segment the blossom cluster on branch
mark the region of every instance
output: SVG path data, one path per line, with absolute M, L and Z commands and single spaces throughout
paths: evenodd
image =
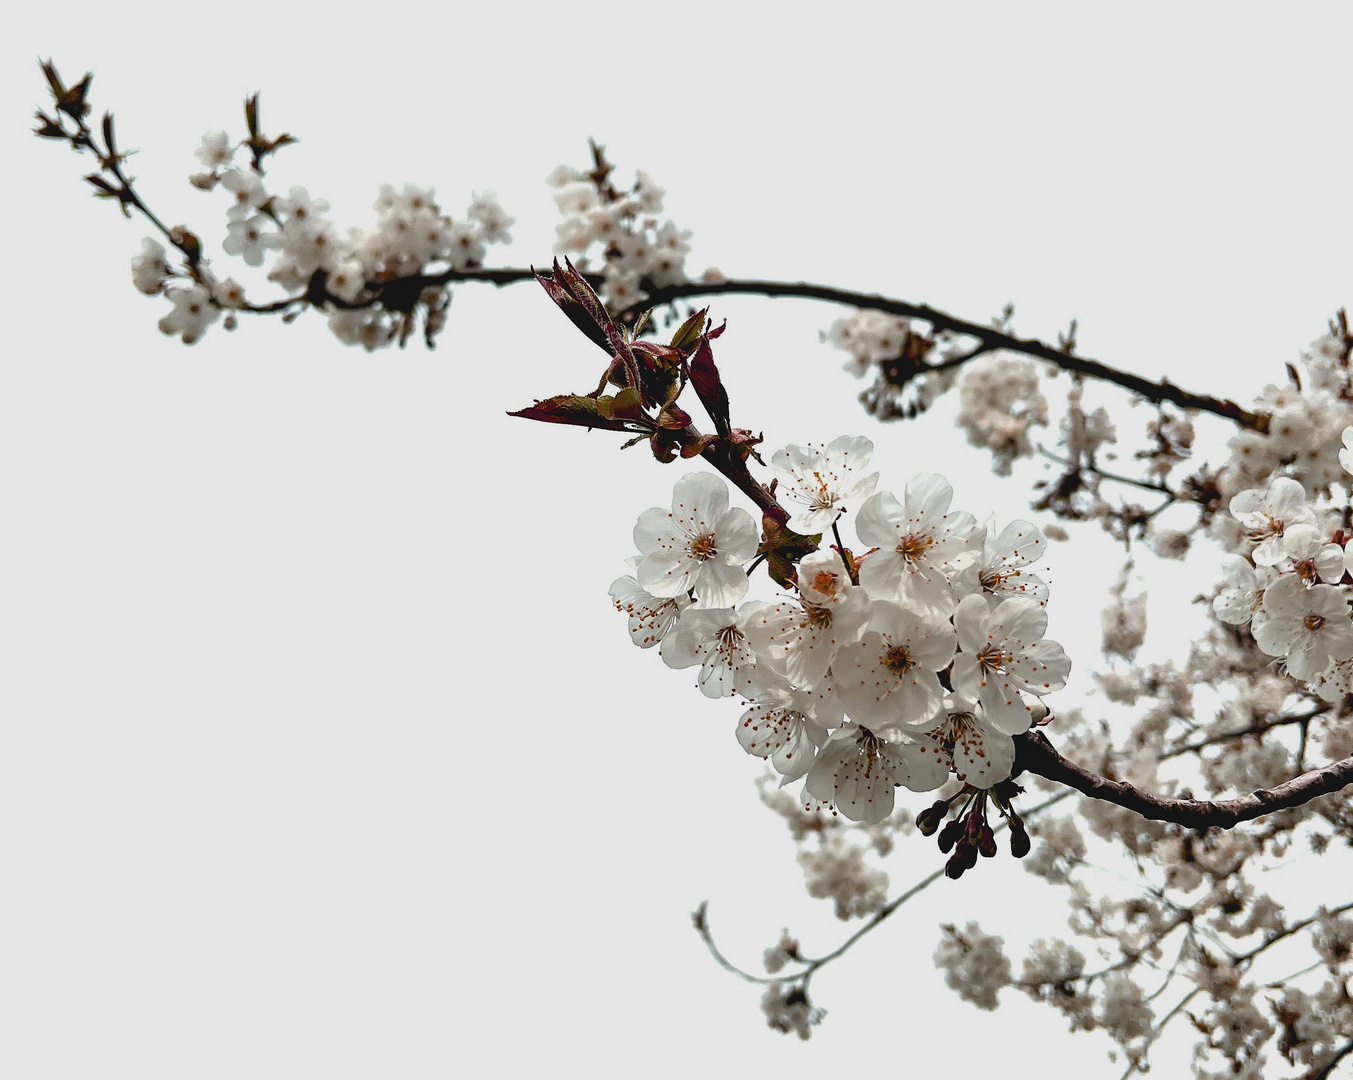
M 761 798 L 789 827 L 808 891 L 860 926 L 836 948 L 814 956 L 786 929 L 763 954 L 764 974 L 745 971 L 723 957 L 701 904 L 694 925 L 720 965 L 760 986 L 768 1026 L 807 1039 L 826 1014 L 810 998 L 811 979 L 937 880 L 960 877 L 1005 841 L 1029 873 L 1067 897 L 1069 936 L 1039 935 L 1019 966 L 978 920 L 944 925 L 935 960 L 950 988 L 975 1008 L 994 1009 L 1007 989 L 1056 1008 L 1072 1030 L 1105 1032 L 1134 1072 L 1146 1070 L 1162 1032 L 1182 1017 L 1196 1029 L 1193 1069 L 1199 1080 L 1285 1075 L 1324 1078 L 1353 1056 L 1353 901 L 1346 896 L 1347 862 L 1323 881 L 1334 895 L 1282 897 L 1271 871 L 1304 850 L 1337 861 L 1353 843 L 1353 335 L 1345 312 L 1248 405 L 1106 365 L 1079 352 L 1075 323 L 1053 344 L 1017 335 L 1012 307 L 982 323 L 914 302 L 808 284 L 687 274 L 692 232 L 664 217 L 665 191 L 642 169 L 626 189 L 595 141 L 589 167 L 558 166 L 546 179 L 560 214 L 551 272 L 485 265 L 490 245 L 509 243 L 513 220 L 491 196 L 475 195 L 462 217 L 448 216 L 427 187 L 382 187 L 371 225 L 341 232 L 308 189 L 270 190 L 264 163 L 295 138 L 262 134 L 257 94 L 245 103 L 246 137 L 207 133 L 190 183 L 225 203 L 220 249 L 269 279 L 282 296 L 256 303 L 206 255 L 200 230 L 163 224 L 128 177 L 110 113 L 91 127 L 88 76 L 68 87 L 50 63 L 42 65 L 54 106 L 38 113 L 37 134 L 96 158 L 92 190 L 157 230 L 131 262 L 134 287 L 171 302 L 159 328 L 191 345 L 216 321 L 319 310 L 340 342 L 376 349 L 421 334 L 429 347 L 445 326 L 452 283 L 535 281 L 605 357 L 596 384 L 536 401 L 512 414 L 541 422 L 619 432 L 663 463 L 701 463 L 675 483 L 671 503 L 642 512 L 632 535 L 637 552 L 609 592 L 635 643 L 693 678 L 706 699 L 739 698 L 733 731 L 743 751 L 770 763 Z M 954 423 L 1011 483 L 1030 481 L 1033 521 L 1000 522 L 952 508 L 949 482 L 930 472 L 910 478 L 899 496 L 878 488 L 866 436 L 784 447 L 762 460 L 759 435 L 735 425 L 713 350 L 723 332 L 693 300 L 739 294 L 808 298 L 851 308 L 822 332 L 856 377 L 873 377 L 859 399 L 875 420 L 931 420 L 952 392 Z M 1044 637 L 1049 589 L 1033 566 L 1084 522 L 1096 522 L 1128 551 L 1104 612 L 1096 697 L 1077 704 L 1058 700 L 1074 659 Z M 1208 552 L 1196 589 L 1207 622 L 1183 656 L 1149 663 L 1145 557 L 1182 560 Z M 946 862 L 891 899 L 883 859 L 913 831 L 936 837 Z M 1143 407 L 1141 424 L 1098 392 L 1113 388 Z M 779 596 L 751 599 L 755 580 L 774 582 Z M 712 432 L 695 426 L 690 393 L 710 418 Z M 655 333 L 661 319 L 680 324 L 665 343 Z M 1049 797 L 1015 807 L 1036 786 Z

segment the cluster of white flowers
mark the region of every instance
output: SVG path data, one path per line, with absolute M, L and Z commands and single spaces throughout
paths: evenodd
M 1130 597 L 1126 595 L 1132 564 L 1129 562 L 1110 591 L 1111 601 L 1101 612 L 1102 651 L 1107 655 L 1131 659 L 1146 638 L 1147 620 L 1147 597 L 1144 591 Z
M 911 328 L 911 319 L 871 309 L 856 309 L 832 322 L 829 328 L 820 335 L 822 341 L 832 347 L 848 353 L 849 357 L 843 368 L 856 377 L 863 377 L 875 363 L 896 359 L 901 355 Z
M 1340 460 L 1343 432 L 1353 421 L 1353 396 L 1350 392 L 1350 369 L 1343 334 L 1332 329 L 1305 349 L 1301 358 L 1306 376 L 1303 385 L 1268 385 L 1255 401 L 1255 410 L 1270 415 L 1267 431 L 1243 430 L 1228 441 L 1230 457 L 1217 479 L 1223 495 L 1230 496 L 1245 488 L 1259 486 L 1280 471 L 1297 478 L 1311 497 L 1328 492 L 1330 485 L 1343 479 Z
M 865 849 L 853 844 L 837 842 L 823 845 L 816 850 L 800 851 L 797 857 L 804 874 L 808 894 L 813 897 L 833 900 L 836 917 L 845 920 L 871 915 L 883 907 L 887 900 L 889 878 L 886 872 L 871 866 L 865 860 Z
M 1011 473 L 1014 460 L 1032 455 L 1035 449 L 1028 433 L 1033 426 L 1046 426 L 1048 422 L 1048 401 L 1040 391 L 1038 374 L 1033 361 L 1008 353 L 996 352 L 978 358 L 966 365 L 959 381 L 959 409 L 955 422 L 966 434 L 970 445 L 991 449 L 995 474 L 1008 477 Z
M 445 324 L 446 288 L 432 285 L 393 310 L 377 302 L 374 292 L 395 281 L 446 271 L 464 271 L 481 267 L 489 244 L 509 242 L 512 219 L 491 194 L 476 194 L 462 218 L 454 219 L 440 209 L 432 188 L 383 186 L 375 204 L 376 220 L 370 229 L 351 228 L 343 237 L 328 215 L 329 202 L 311 196 L 305 187 L 292 186 L 285 196 L 268 192 L 262 172 L 235 164 L 236 146 L 224 132 L 208 132 L 197 154 L 203 168 L 189 179 L 200 190 L 222 189 L 231 195 L 222 250 L 256 269 L 267 265 L 267 277 L 294 296 L 302 294 L 317 281 L 323 286 L 331 331 L 346 344 L 359 344 L 370 350 L 406 339 L 413 324 L 409 314 L 415 299 L 425 310 L 425 335 L 430 342 Z M 160 330 L 193 344 L 224 309 L 245 308 L 244 289 L 232 279 L 219 280 L 202 260 L 183 273 L 171 269 L 160 244 L 147 239 L 143 252 L 131 261 L 135 288 L 151 296 L 164 290 L 175 309 L 160 322 Z M 167 284 L 181 277 L 186 285 Z
M 589 252 L 600 250 L 603 300 L 612 311 L 624 310 L 646 298 L 641 281 L 660 288 L 688 281 L 684 260 L 690 251 L 691 229 L 682 229 L 669 219 L 659 224 L 666 192 L 645 171 L 637 170 L 635 183 L 629 191 L 619 192 L 605 179 L 561 164 L 546 177 L 563 218 L 556 227 L 555 252 L 574 256 L 572 260 L 579 269 L 587 268 Z
M 1353 551 L 1346 549 L 1340 515 L 1317 512 L 1300 481 L 1280 475 L 1264 489 L 1246 489 L 1231 497 L 1229 509 L 1238 528 L 1243 557 L 1233 558 L 1225 568 L 1223 585 L 1212 604 L 1218 619 L 1235 626 L 1249 625 L 1255 642 L 1265 654 L 1280 659 L 1289 675 L 1308 682 L 1327 701 L 1335 702 L 1353 690 L 1353 623 L 1348 604 L 1350 587 L 1344 583 L 1353 560 Z M 1343 435 L 1353 445 L 1352 426 Z
M 895 787 L 927 792 L 947 783 L 952 773 L 974 789 L 987 790 L 1009 777 L 1015 754 L 1013 738 L 1045 713 L 1039 699 L 1063 686 L 1071 664 L 1059 645 L 1045 638 L 1047 585 L 1029 570 L 1046 544 L 1035 526 L 1019 520 L 1000 530 L 949 508 L 953 490 L 941 476 L 923 473 L 907 484 L 902 501 L 889 492 L 873 492 L 878 476 L 866 472 L 873 445 L 865 438 L 843 437 L 824 447 L 787 447 L 771 458 L 781 500 L 794 509 L 788 526 L 818 536 L 855 508 L 855 532 L 868 554 L 855 564 L 847 553 L 825 545 L 800 559 L 794 596 L 774 602 L 747 601 L 747 564 L 757 555 L 758 533 L 750 513 L 730 507 L 726 483 L 712 474 L 690 474 L 676 483 L 671 507 L 646 510 L 635 527 L 635 574 L 617 579 L 610 592 L 617 608 L 629 616 L 631 637 L 641 648 L 655 645 L 670 668 L 698 668 L 697 687 L 710 698 L 741 696 L 747 704 L 735 730 L 745 752 L 768 759 L 786 784 L 802 778 L 804 807 L 830 807 L 851 820 L 874 824 L 893 812 Z
M 953 925 L 942 926 L 943 935 L 935 951 L 934 960 L 936 967 L 944 971 L 946 984 L 964 1000 L 988 1011 L 997 1009 L 999 990 L 1011 983 L 1011 966 L 1004 950 L 1004 938 L 984 933 L 976 922 L 968 922 L 961 931 Z
M 770 1028 L 786 1034 L 793 1033 L 806 1042 L 810 1037 L 812 1027 L 820 1023 L 824 1015 L 823 1011 L 813 1006 L 807 996 L 806 988 L 801 985 L 776 982 L 768 985 L 761 998 L 761 1007 Z

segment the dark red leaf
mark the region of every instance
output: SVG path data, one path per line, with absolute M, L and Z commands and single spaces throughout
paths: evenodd
M 536 405 L 507 414 L 511 416 L 552 423 L 620 431 L 648 430 L 646 425 L 641 428 L 635 421 L 619 416 L 608 416 L 604 414 L 598 400 L 581 395 L 561 395 L 536 402 Z
M 690 381 L 720 435 L 726 437 L 730 434 L 729 401 L 713 358 L 708 335 L 702 335 L 694 356 L 690 364 Z

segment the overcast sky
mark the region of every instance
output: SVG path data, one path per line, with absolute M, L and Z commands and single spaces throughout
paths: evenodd
M 430 182 L 453 215 L 475 190 L 494 189 L 518 221 L 505 263 L 548 262 L 556 213 L 543 178 L 560 161 L 584 165 L 589 134 L 607 145 L 625 180 L 640 166 L 668 189 L 668 213 L 696 233 L 689 267 L 870 289 L 984 320 L 1013 301 L 1020 332 L 1050 338 L 1078 317 L 1083 351 L 1112 364 L 1247 400 L 1350 299 L 1348 6 L 1207 5 L 962 5 L 835 5 L 811 18 L 786 5 L 686 4 L 633 10 L 515 4 L 356 10 L 137 3 L 133 13 L 80 1 L 11 16 L 3 51 L 10 332 L 0 397 L 0 504 L 4 505 L 0 790 L 0 1072 L 17 1077 L 252 1078 L 730 1072 L 902 1068 L 925 1076 L 1053 1063 L 1056 1075 L 1115 1076 L 1097 1036 L 1066 1037 L 1060 1019 L 1009 994 L 994 1017 L 958 1002 L 929 964 L 939 922 L 976 918 L 1017 942 L 1062 929 L 1064 901 L 1003 858 L 929 891 L 814 984 L 829 1019 L 808 1046 L 766 1031 L 754 991 L 716 970 L 690 929 L 688 913 L 703 898 L 728 952 L 752 966 L 786 923 L 817 953 L 850 932 L 804 894 L 788 836 L 755 799 L 759 767 L 734 742 L 735 705 L 701 699 L 688 676 L 633 648 L 607 598 L 641 510 L 666 501 L 682 467 L 615 451 L 611 435 L 535 426 L 503 416 L 534 398 L 595 385 L 597 354 L 532 286 L 459 288 L 437 352 L 344 350 L 312 314 L 293 326 L 250 320 L 188 349 L 155 330 L 164 303 L 132 291 L 127 264 L 148 229 L 87 196 L 84 160 L 24 133 L 44 94 L 34 56 L 51 56 L 70 79 L 93 67 L 95 109 L 113 109 L 147 201 L 216 247 L 225 233 L 223 201 L 186 185 L 204 130 L 242 132 L 241 99 L 261 89 L 265 127 L 302 138 L 276 159 L 273 183 L 330 198 L 339 225 L 367 224 L 379 183 Z M 936 466 L 955 480 L 955 507 L 1007 519 L 1027 512 L 1028 487 L 1000 482 L 939 418 L 882 429 L 855 405 L 856 388 L 816 336 L 839 312 L 817 304 L 732 297 L 712 309 L 730 325 L 718 349 L 738 424 L 765 431 L 768 446 L 869 434 L 887 488 Z M 1051 547 L 1052 621 L 1065 641 L 1088 641 L 1118 560 L 1089 542 Z M 939 865 L 930 841 L 903 841 L 887 864 L 896 892 Z M 1098 657 L 1068 647 L 1082 672 Z M 1156 1075 L 1185 1073 L 1176 1055 Z

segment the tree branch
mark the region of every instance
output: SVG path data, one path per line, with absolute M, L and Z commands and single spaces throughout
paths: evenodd
M 802 967 L 790 973 L 763 976 L 754 974 L 738 967 L 726 958 L 717 947 L 707 921 L 707 901 L 702 901 L 693 916 L 695 928 L 718 964 L 731 973 L 749 982 L 761 984 L 792 982 L 811 977 L 817 970 L 842 956 L 861 939 L 889 918 L 898 908 L 945 876 L 943 867 L 921 879 L 888 902 L 833 950 L 817 958 L 803 957 L 796 958 Z M 1063 791 L 1024 811 L 1026 820 L 1063 801 L 1071 793 Z M 1008 820 L 995 825 L 994 832 L 1000 832 L 1008 827 Z
M 1199 750 L 1209 746 L 1255 734 L 1261 734 L 1279 727 L 1295 724 L 1309 724 L 1310 720 L 1329 712 L 1333 709 L 1333 705 L 1324 705 L 1300 714 L 1277 717 L 1236 730 L 1221 733 L 1181 745 L 1160 754 L 1161 761 Z
M 1309 1074 L 1310 1080 L 1325 1080 L 1332 1075 L 1335 1069 L 1343 1059 L 1353 1052 L 1353 1040 L 1350 1040 L 1338 1049 L 1324 1066 Z
M 1065 370 L 1114 383 L 1151 401 L 1165 402 L 1218 415 L 1246 428 L 1267 431 L 1268 416 L 1251 412 L 1232 401 L 1186 391 L 1165 379 L 1155 382 L 1086 358 L 1078 357 L 1036 339 L 1022 339 L 993 327 L 970 322 L 926 305 L 804 282 L 783 282 L 747 279 L 716 282 L 689 282 L 650 290 L 648 298 L 642 305 L 633 305 L 616 316 L 617 322 L 632 322 L 641 310 L 677 300 L 703 296 L 742 294 L 815 299 L 927 321 L 938 330 L 947 330 L 977 339 L 981 347 L 963 356 L 935 366 L 935 370 L 956 366 L 984 352 L 1001 349 L 1048 361 Z
M 1031 731 L 1015 737 L 1017 752 L 1013 776 L 1026 771 L 1069 786 L 1085 795 L 1124 807 L 1147 819 L 1171 822 L 1191 828 L 1230 827 L 1280 810 L 1299 806 L 1353 784 L 1353 756 L 1313 770 L 1273 788 L 1261 790 L 1234 799 L 1214 801 L 1168 798 L 1147 794 L 1128 784 L 1097 775 L 1061 756 L 1041 732 Z

